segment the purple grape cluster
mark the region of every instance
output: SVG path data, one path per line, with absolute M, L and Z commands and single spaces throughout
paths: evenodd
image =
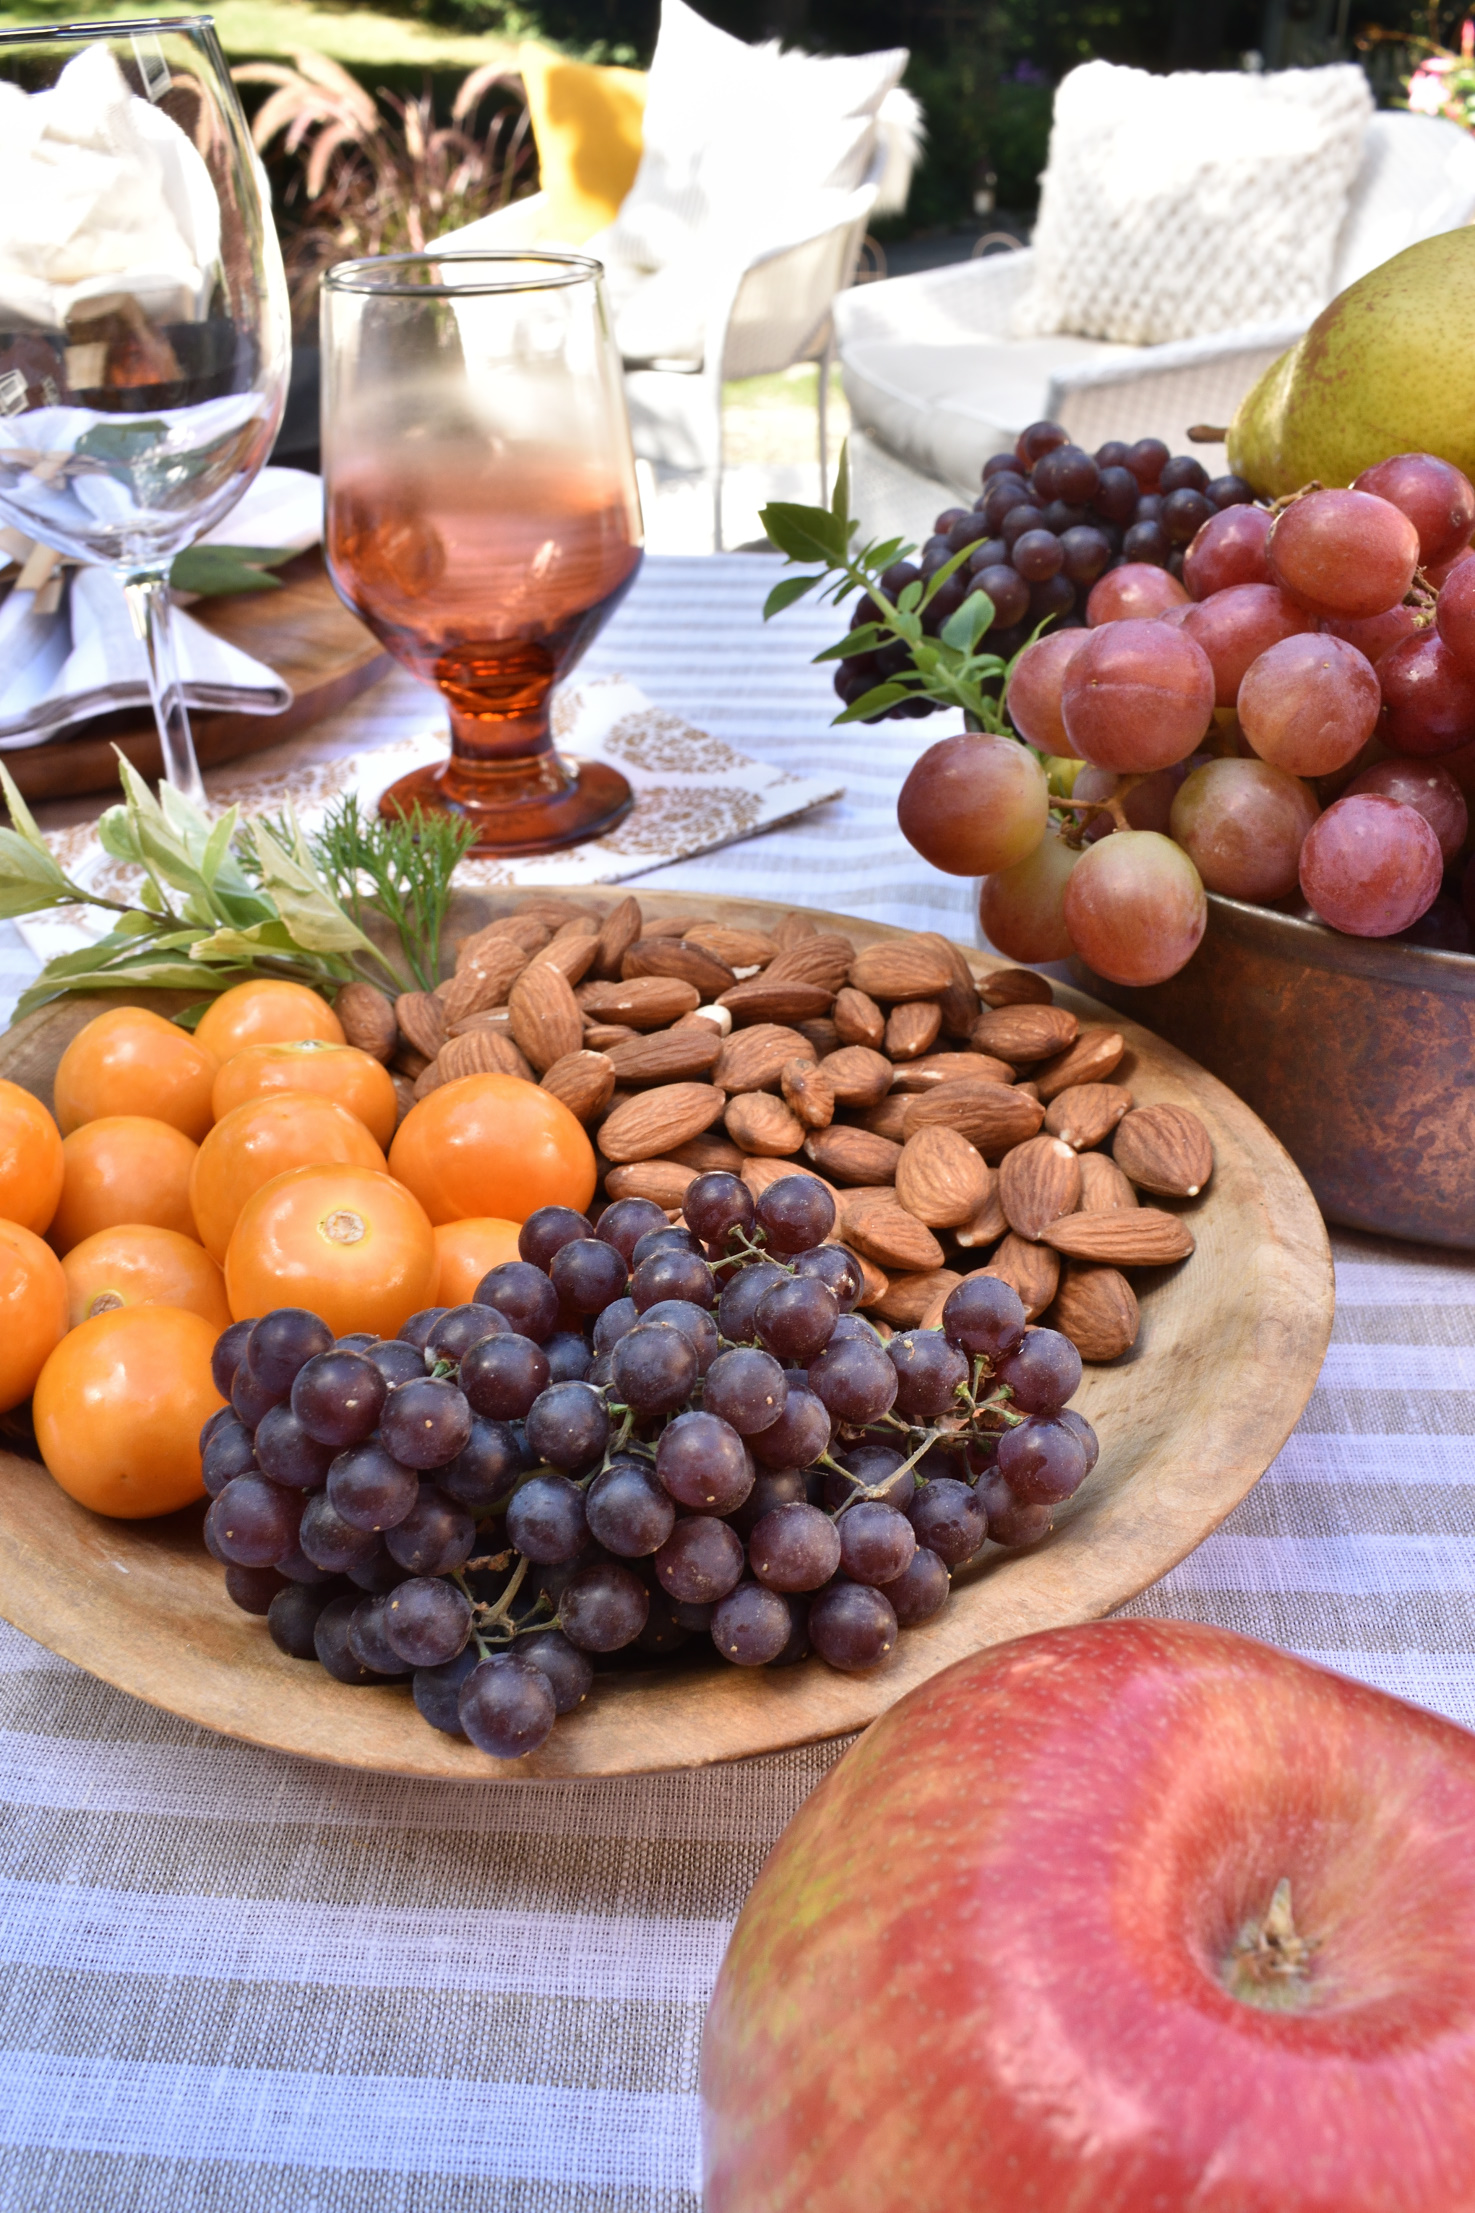
M 984 466 L 982 491 L 970 510 L 953 506 L 939 514 L 917 561 L 898 560 L 878 580 L 893 604 L 908 583 L 930 576 L 967 547 L 973 550 L 938 590 L 922 615 L 923 630 L 934 636 L 973 592 L 983 590 L 996 610 L 983 647 L 1008 661 L 1043 621 L 1063 629 L 1082 625 L 1088 593 L 1103 574 L 1128 562 L 1163 566 L 1181 580 L 1183 553 L 1203 523 L 1220 509 L 1254 500 L 1251 486 L 1235 474 L 1211 480 L 1199 460 L 1172 456 L 1162 440 L 1110 441 L 1091 454 L 1074 445 L 1061 425 L 1043 420 L 1026 428 L 1013 451 L 993 455 Z M 839 663 L 834 688 L 846 706 L 911 665 L 910 649 L 899 641 Z M 892 718 L 930 714 L 942 703 L 915 697 L 888 710 Z M 877 618 L 877 603 L 862 594 L 851 618 L 851 629 Z
M 544 1207 L 522 1226 L 519 1259 L 491 1269 L 470 1304 L 413 1315 L 395 1340 L 333 1335 L 315 1314 L 292 1308 L 232 1324 L 214 1348 L 215 1382 L 228 1401 L 202 1432 L 207 1542 L 237 1606 L 264 1617 L 278 1647 L 350 1685 L 406 1680 L 425 1720 L 502 1760 L 533 1752 L 605 1668 L 706 1653 L 745 1668 L 792 1663 L 812 1652 L 845 1672 L 882 1664 L 901 1630 L 931 1618 L 987 1541 L 1010 1548 L 1037 1542 L 1096 1462 L 1095 1434 L 1068 1405 L 1082 1374 L 1075 1346 L 1050 1328 L 1029 1328 L 1017 1293 L 993 1277 L 969 1277 L 950 1294 L 940 1328 L 883 1337 L 854 1310 L 863 1287 L 859 1263 L 830 1237 L 836 1213 L 827 1187 L 808 1175 L 782 1177 L 756 1199 L 737 1176 L 713 1172 L 689 1186 L 681 1227 L 649 1200 L 619 1199 L 592 1221 L 568 1208 Z

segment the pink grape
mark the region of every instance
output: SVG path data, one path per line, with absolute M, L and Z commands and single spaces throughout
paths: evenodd
M 1386 937 L 1406 928 L 1430 908 L 1442 885 L 1443 863 L 1439 840 L 1423 814 L 1402 802 L 1376 794 L 1358 794 L 1337 799 L 1314 823 L 1302 848 L 1298 877 L 1302 892 L 1318 917 L 1341 932 L 1366 937 Z
M 1422 758 L 1446 755 L 1461 749 L 1475 734 L 1475 668 L 1457 659 L 1438 631 L 1425 631 L 1386 652 L 1376 671 L 1385 707 L 1381 735 L 1393 752 Z
M 1062 715 L 1070 754 L 1119 771 L 1151 770 L 1170 765 L 1190 755 L 1210 726 L 1214 702 L 1214 676 L 1206 654 L 1186 633 L 1153 621 L 1127 619 L 1094 629 L 1068 667 L 1062 692 Z
M 1384 612 L 1407 596 L 1419 560 L 1419 538 L 1413 523 L 1398 508 L 1368 492 L 1334 489 L 1312 491 L 1298 498 L 1275 519 L 1266 547 L 1272 578 L 1311 614 L 1368 617 Z
M 1323 617 L 1322 629 L 1356 647 L 1375 667 L 1388 651 L 1408 638 L 1419 634 L 1426 626 L 1415 607 L 1401 603 L 1381 615 L 1368 618 Z
M 1183 967 L 1202 940 L 1208 914 L 1204 887 L 1190 856 L 1169 838 L 1153 832 L 1119 832 L 1086 850 L 1070 877 L 1063 902 L 1064 919 L 1076 951 L 1097 973 L 1118 984 L 1140 986 L 1164 981 Z
M 1273 584 L 1249 583 L 1229 587 L 1193 605 L 1184 616 L 1183 628 L 1207 653 L 1215 677 L 1215 705 L 1222 708 L 1235 706 L 1243 677 L 1259 656 L 1281 640 L 1316 629 L 1315 621 Z
M 1188 600 L 1184 588 L 1167 570 L 1149 562 L 1128 562 L 1104 574 L 1093 587 L 1086 603 L 1086 622 L 1092 628 L 1128 619 L 1149 620 Z
M 1299 852 L 1319 810 L 1315 793 L 1297 778 L 1262 760 L 1218 759 L 1193 769 L 1182 785 L 1171 807 L 1170 832 L 1194 863 L 1207 890 L 1242 899 L 1265 903 L 1287 897 L 1297 889 Z
M 1273 519 L 1268 509 L 1246 504 L 1223 509 L 1204 523 L 1184 553 L 1183 581 L 1192 599 L 1200 602 L 1223 590 L 1245 584 L 1270 584 L 1270 573 L 1265 549 Z
M 1469 811 L 1464 792 L 1446 768 L 1432 761 L 1413 761 L 1391 758 L 1376 763 L 1360 772 L 1348 786 L 1346 796 L 1369 792 L 1397 800 L 1420 811 L 1436 834 L 1445 864 L 1455 860 L 1465 843 L 1469 827 Z
M 1414 524 L 1419 540 L 1419 561 L 1424 568 L 1445 561 L 1468 544 L 1475 526 L 1475 486 L 1452 464 L 1427 453 L 1411 452 L 1391 457 L 1363 471 L 1353 482 L 1353 489 L 1377 495 L 1395 506 Z
M 1286 637 L 1259 656 L 1246 674 L 1239 690 L 1237 708 L 1240 726 L 1259 757 L 1295 776 L 1327 775 L 1355 760 L 1378 723 L 1382 699 L 1377 672 L 1356 648 L 1327 633 Z
M 1068 845 L 1051 829 L 1033 853 L 1010 869 L 984 877 L 981 888 L 979 916 L 986 939 L 1010 960 L 1027 964 L 1067 959 L 1072 951 L 1072 940 L 1064 922 L 1063 903 L 1066 887 L 1082 856 L 1081 849 Z
M 1425 569 L 1426 580 L 1436 592 L 1441 592 L 1452 574 L 1467 561 L 1475 557 L 1475 547 L 1467 546 L 1461 548 L 1446 560 L 1440 563 L 1430 565 Z
M 1046 775 L 1034 753 L 1012 738 L 984 733 L 961 733 L 934 743 L 917 759 L 902 785 L 897 808 L 899 826 L 910 844 L 933 866 L 948 874 L 972 876 L 1009 868 L 1032 852 L 1043 837 L 1048 818 L 1049 795 Z
M 1475 670 L 1475 561 L 1463 561 L 1457 564 L 1439 593 L 1436 621 L 1438 634 L 1461 667 Z
M 1015 663 L 1009 680 L 1006 702 L 1009 716 L 1021 737 L 1044 753 L 1058 756 L 1069 752 L 1060 711 L 1061 688 L 1070 663 L 1086 642 L 1087 631 L 1075 629 L 1050 633 L 1028 646 Z

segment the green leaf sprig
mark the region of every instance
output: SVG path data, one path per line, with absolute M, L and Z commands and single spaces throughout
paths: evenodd
M 340 904 L 362 923 L 368 905 L 394 927 L 407 965 L 420 990 L 432 991 L 439 979 L 441 944 L 454 871 L 475 841 L 475 826 L 448 816 L 424 814 L 417 803 L 411 812 L 391 818 L 365 814 L 352 792 L 334 804 L 313 841 L 314 856 Z

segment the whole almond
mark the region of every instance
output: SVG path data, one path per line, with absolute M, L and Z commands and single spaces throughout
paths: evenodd
M 1038 1084 L 1032 1080 L 1025 1080 L 1017 1083 L 1015 1087 L 1019 1093 L 1043 1104 L 1040 1088 Z
M 727 1103 L 725 1095 L 717 1086 L 686 1081 L 643 1091 L 618 1104 L 598 1128 L 598 1148 L 607 1159 L 621 1164 L 668 1155 L 670 1149 L 707 1129 L 722 1114 Z
M 733 1028 L 731 1016 L 727 1009 L 714 1005 L 704 1005 L 681 1016 L 670 1026 L 674 1029 L 693 1026 L 705 1027 L 721 1041 L 730 1036 Z
M 606 1049 L 620 1084 L 633 1086 L 709 1076 L 721 1056 L 724 1041 L 705 1024 L 644 1035 L 638 1032 Z
M 546 925 L 529 915 L 515 913 L 501 916 L 480 930 L 459 941 L 455 949 L 456 971 L 475 962 L 492 945 L 505 940 L 518 947 L 526 957 L 548 943 L 553 933 Z
M 1104 1080 L 1111 1076 L 1122 1061 L 1125 1051 L 1125 1041 L 1119 1033 L 1098 1024 L 1083 1028 L 1073 1044 L 1063 1052 L 1039 1063 L 1031 1071 L 1042 1098 L 1048 1102 L 1070 1087 Z
M 438 986 L 436 995 L 448 1026 L 473 1013 L 506 1004 L 511 986 L 530 958 L 514 940 L 506 937 L 492 941 L 470 959 L 459 963 L 455 975 Z
M 893 1092 L 860 1115 L 861 1126 L 876 1135 L 887 1138 L 899 1145 L 904 1144 L 907 1138 L 906 1115 L 909 1101 L 906 1096 Z
M 1025 1308 L 1027 1320 L 1035 1320 L 1051 1303 L 1058 1287 L 1060 1264 L 1055 1253 L 1048 1246 L 1027 1241 L 1012 1232 L 1003 1239 L 986 1268 L 978 1272 L 1009 1283 L 1019 1296 Z
M 417 1104 L 429 1095 L 432 1091 L 451 1079 L 437 1057 L 428 1061 L 413 1081 L 413 1098 Z
M 1068 1262 L 1062 1272 L 1055 1300 L 1047 1316 L 1048 1324 L 1073 1341 L 1084 1360 L 1103 1363 L 1117 1358 L 1134 1344 L 1140 1327 L 1140 1312 L 1135 1294 L 1124 1276 L 1116 1268 Z
M 912 1001 L 893 1006 L 887 1019 L 884 1036 L 884 1052 L 895 1062 L 910 1061 L 930 1051 L 941 1031 L 941 1009 L 935 1001 Z
M 577 1001 L 586 1017 L 601 1022 L 618 1022 L 644 1032 L 665 1029 L 681 1015 L 694 1010 L 701 1002 L 695 987 L 677 978 L 643 977 L 626 980 L 585 982 L 578 988 Z
M 711 953 L 732 970 L 764 967 L 777 955 L 778 947 L 772 936 L 762 931 L 726 927 L 718 924 L 698 923 L 686 932 L 684 941 Z
M 443 1008 L 434 994 L 421 992 L 402 993 L 395 1002 L 395 1014 L 398 1031 L 413 1048 L 432 1061 L 446 1041 L 447 1032 Z
M 977 988 L 983 1004 L 992 1008 L 1025 1004 L 1053 1004 L 1053 990 L 1048 979 L 1032 970 L 1019 967 L 1005 967 L 991 971 L 978 980 Z
M 1114 1161 L 1135 1185 L 1157 1194 L 1178 1197 L 1196 1197 L 1211 1178 L 1214 1162 L 1212 1143 L 1201 1119 L 1189 1109 L 1168 1103 L 1137 1109 L 1127 1114 L 1117 1129 L 1112 1148 Z
M 932 1233 L 902 1206 L 890 1189 L 843 1190 L 839 1195 L 839 1215 L 844 1241 L 885 1269 L 906 1272 L 924 1272 L 941 1267 L 944 1250 Z
M 605 1110 L 615 1088 L 615 1070 L 607 1055 L 581 1049 L 560 1059 L 543 1073 L 542 1087 L 561 1100 L 580 1121 L 588 1121 Z
M 529 966 L 520 974 L 509 993 L 508 1010 L 513 1037 L 534 1068 L 542 1073 L 559 1059 L 583 1048 L 583 1018 L 569 983 L 555 966 Z
M 675 977 L 694 986 L 703 1000 L 716 1000 L 722 992 L 733 987 L 737 980 L 730 967 L 711 953 L 692 943 L 668 938 L 643 938 L 631 946 L 622 958 L 621 975 L 626 980 L 638 976 L 660 976 Z
M 933 944 L 916 935 L 888 940 L 861 948 L 851 966 L 849 983 L 880 1002 L 892 1003 L 934 998 L 952 979 L 951 961 Z
M 1151 1266 L 1172 1264 L 1189 1256 L 1195 1249 L 1195 1239 L 1181 1218 L 1163 1210 L 1142 1207 L 1107 1213 L 1078 1213 L 1056 1220 L 1043 1233 L 1045 1243 L 1070 1257 L 1118 1266 Z
M 805 914 L 797 910 L 792 910 L 783 916 L 773 932 L 776 945 L 780 951 L 786 950 L 808 938 L 817 934 L 816 924 Z
M 624 954 L 642 935 L 642 915 L 638 899 L 627 895 L 608 910 L 600 925 L 592 968 L 597 978 L 612 979 L 619 977 Z
M 642 933 L 645 938 L 663 937 L 682 940 L 697 923 L 699 918 L 692 915 L 682 916 L 664 916 L 646 920 Z
M 669 1159 L 654 1159 L 610 1167 L 604 1175 L 605 1192 L 611 1200 L 630 1197 L 646 1198 L 663 1207 L 673 1216 L 680 1210 L 686 1190 L 695 1179 L 697 1171 Z
M 793 1025 L 810 1044 L 819 1058 L 823 1059 L 840 1048 L 841 1042 L 834 1022 L 825 1017 L 805 1018 Z
M 823 1064 L 834 1089 L 837 1105 L 861 1109 L 876 1104 L 886 1096 L 893 1078 L 892 1065 L 883 1054 L 864 1046 L 846 1046 L 827 1056 Z
M 831 1014 L 842 1044 L 863 1046 L 878 1050 L 884 1037 L 885 1017 L 880 1008 L 870 996 L 851 985 L 847 985 L 838 992 Z
M 516 1075 L 527 1080 L 534 1080 L 528 1062 L 511 1040 L 486 1030 L 474 1030 L 447 1041 L 434 1064 L 440 1081 L 452 1081 L 466 1076 L 491 1073 Z
M 723 1121 L 728 1134 L 746 1154 L 771 1157 L 791 1155 L 798 1152 L 804 1140 L 805 1126 L 782 1099 L 766 1091 L 737 1094 L 727 1102 Z
M 1070 1086 L 1055 1095 L 1046 1114 L 1045 1129 L 1080 1152 L 1102 1143 L 1132 1106 L 1132 1093 L 1123 1087 L 1105 1083 Z
M 582 919 L 564 925 L 555 935 L 549 945 L 531 956 L 530 965 L 549 965 L 557 968 L 571 986 L 580 982 L 593 965 L 597 949 L 597 933 L 591 921 Z
M 382 1063 L 387 1063 L 396 1048 L 398 1026 L 394 1006 L 384 993 L 366 981 L 352 981 L 340 989 L 333 1008 L 343 1028 L 346 1041 Z
M 996 1244 L 1010 1229 L 999 1200 L 999 1169 L 988 1168 L 989 1183 L 984 1199 L 970 1220 L 955 1231 L 955 1240 L 962 1249 L 971 1251 Z
M 907 1105 L 905 1125 L 908 1136 L 933 1122 L 956 1128 L 986 1156 L 999 1156 L 1038 1133 L 1045 1113 L 1041 1103 L 1020 1093 L 1017 1087 L 972 1081 L 944 1083 L 910 1098 Z
M 834 1086 L 823 1065 L 797 1056 L 781 1070 L 780 1086 L 783 1099 L 806 1129 L 816 1130 L 826 1128 L 833 1121 L 836 1103 Z
M 709 1130 L 673 1148 L 668 1157 L 693 1169 L 700 1174 L 722 1172 L 741 1175 L 745 1156 L 741 1150 L 722 1134 Z
M 517 912 L 523 916 L 530 916 L 546 924 L 552 934 L 568 921 L 584 918 L 593 920 L 598 928 L 600 917 L 593 909 L 574 899 L 556 894 L 523 894 L 519 895 Z
M 1134 1209 L 1139 1205 L 1136 1191 L 1114 1161 L 1101 1152 L 1087 1152 L 1080 1155 L 1082 1186 L 1078 1211 L 1082 1213 L 1105 1213 Z
M 1008 1151 L 999 1167 L 998 1200 L 1010 1228 L 1028 1241 L 1037 1241 L 1049 1223 L 1078 1210 L 1081 1186 L 1080 1164 L 1073 1149 L 1058 1137 L 1042 1134 Z
M 987 1198 L 990 1173 L 980 1154 L 959 1132 L 944 1125 L 929 1125 L 917 1131 L 905 1144 L 895 1168 L 895 1186 L 899 1202 L 930 1228 L 957 1228 L 969 1222 Z
M 968 1080 L 1012 1084 L 1016 1072 L 1012 1065 L 987 1055 L 971 1051 L 944 1051 L 928 1054 L 895 1069 L 892 1089 L 902 1093 L 912 1093 L 931 1088 L 943 1082 Z
M 713 1080 L 730 1092 L 778 1089 L 784 1066 L 796 1058 L 816 1057 L 808 1040 L 789 1026 L 761 1024 L 735 1031 L 725 1042 L 713 1072 Z
M 970 1039 L 976 1049 L 997 1056 L 1016 1066 L 1044 1060 L 1062 1052 L 1075 1041 L 1079 1027 L 1076 1017 L 1067 1010 L 1055 1007 L 1025 1005 L 985 1010 L 975 1024 Z
M 793 946 L 778 952 L 765 971 L 768 981 L 800 981 L 816 983 L 827 988 L 833 996 L 844 986 L 856 950 L 849 939 L 837 934 L 818 933 Z
M 827 1129 L 814 1132 L 803 1142 L 807 1156 L 825 1177 L 846 1186 L 878 1186 L 892 1182 L 903 1147 L 862 1129 L 834 1124 Z
M 641 1033 L 624 1024 L 593 1023 L 584 1017 L 584 1044 L 587 1049 L 607 1052 L 613 1047 L 639 1037 Z
M 902 1273 L 891 1276 L 884 1292 L 874 1299 L 862 1301 L 868 1312 L 878 1315 L 898 1329 L 908 1330 L 925 1326 L 925 1317 L 933 1306 L 941 1303 L 962 1280 L 961 1275 L 947 1267 L 916 1272 Z
M 951 980 L 938 997 L 942 1032 L 951 1037 L 968 1038 L 980 1012 L 980 1001 L 974 974 L 962 949 L 938 933 L 919 933 L 925 943 L 936 946 L 951 963 Z
M 392 1073 L 403 1077 L 412 1084 L 417 1081 L 424 1069 L 432 1063 L 434 1056 L 427 1056 L 402 1041 L 389 1064 Z
M 789 1024 L 798 1020 L 826 1013 L 835 995 L 828 987 L 802 980 L 770 980 L 771 967 L 760 974 L 721 993 L 716 1003 L 729 1009 L 736 1026 L 763 1023 Z

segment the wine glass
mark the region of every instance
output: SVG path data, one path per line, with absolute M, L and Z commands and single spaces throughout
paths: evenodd
M 338 593 L 404 666 L 439 689 L 450 711 L 451 755 L 396 782 L 381 800 L 384 813 L 452 812 L 477 826 L 476 853 L 506 856 L 548 852 L 607 832 L 633 804 L 627 780 L 608 764 L 563 761 L 554 750 L 549 715 L 551 688 L 582 654 L 630 586 L 641 562 L 642 526 L 622 376 L 596 261 L 569 253 L 429 251 L 348 262 L 328 271 L 322 294 L 323 430 L 327 566 Z
M 110 565 L 120 577 L 145 655 L 166 780 L 198 804 L 204 796 L 171 638 L 168 574 L 174 556 L 220 521 L 246 490 L 271 451 L 285 399 L 290 355 L 288 300 L 277 237 L 266 208 L 262 174 L 210 17 L 187 17 L 0 31 L 0 519 L 80 561 Z

